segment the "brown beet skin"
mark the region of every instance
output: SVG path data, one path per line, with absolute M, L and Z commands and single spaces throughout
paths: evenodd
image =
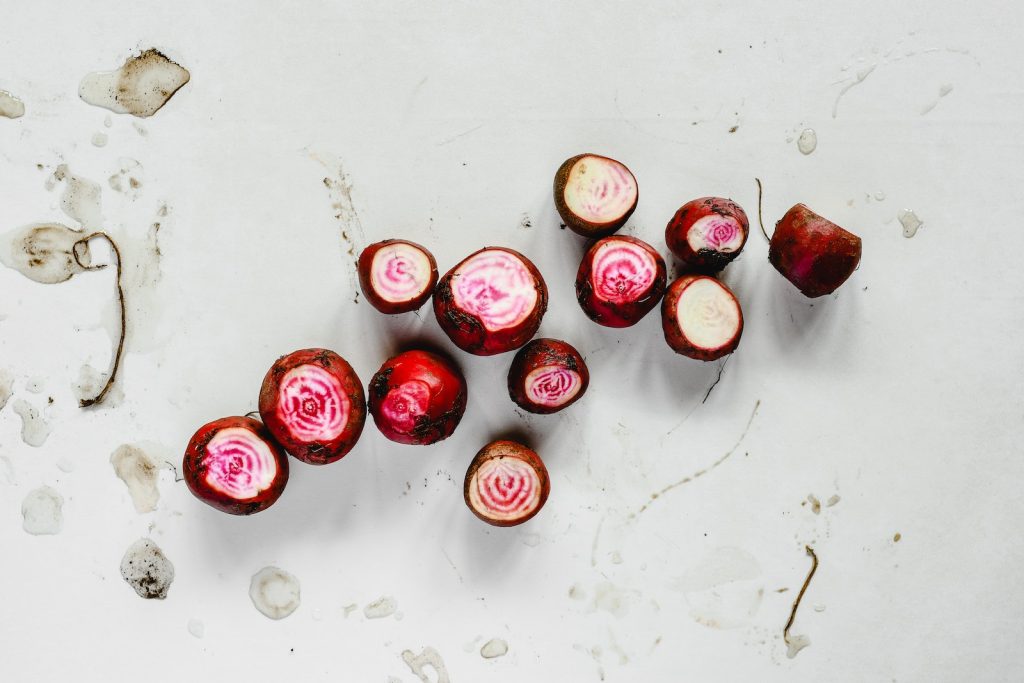
M 769 247 L 769 262 L 807 297 L 814 298 L 832 293 L 849 278 L 860 263 L 862 252 L 862 242 L 860 238 L 817 214 L 801 203 L 790 209 L 776 225 Z
M 518 406 L 529 412 L 537 414 L 550 414 L 564 409 L 581 398 L 589 386 L 589 371 L 583 358 L 575 348 L 566 342 L 555 339 L 542 338 L 533 340 L 516 353 L 508 373 L 508 389 L 510 397 Z M 559 406 L 549 406 L 540 404 L 531 399 L 526 390 L 526 379 L 529 373 L 539 368 L 553 366 L 576 372 L 580 376 L 581 385 L 575 397 Z
M 550 493 L 550 479 L 545 465 L 536 452 L 524 445 L 511 440 L 498 440 L 485 445 L 476 455 L 468 468 L 464 482 L 464 497 L 467 507 L 481 520 L 494 526 L 507 527 L 519 525 L 533 518 L 543 508 Z M 538 506 L 531 513 L 515 519 L 505 520 L 490 518 L 471 504 L 470 489 L 474 475 L 485 462 L 495 458 L 514 458 L 524 461 L 538 474 L 541 488 Z
M 360 437 L 365 423 L 366 407 L 365 396 L 361 381 L 350 364 L 332 350 L 313 348 L 296 351 L 278 358 L 264 378 L 259 397 L 259 410 L 262 420 L 273 437 L 291 455 L 308 464 L 321 465 L 332 463 L 344 457 L 353 447 Z M 302 365 L 315 365 L 321 367 L 337 379 L 349 401 L 349 415 L 343 431 L 334 440 L 309 442 L 297 440 L 276 412 L 281 379 L 289 370 Z
M 402 353 L 386 361 L 372 378 L 369 387 L 369 409 L 380 432 L 388 439 L 398 443 L 417 445 L 429 445 L 447 438 L 455 431 L 466 409 L 468 392 L 464 376 L 456 365 L 442 356 L 422 350 L 410 350 Z M 406 410 L 411 404 L 426 408 L 422 414 L 414 415 Z
M 711 361 L 732 353 L 738 346 L 743 330 L 742 308 L 738 304 L 738 300 L 728 287 L 716 279 L 705 275 L 684 275 L 670 285 L 662 302 L 662 322 L 663 332 L 667 343 L 675 352 L 696 360 Z M 699 279 L 712 279 L 719 283 L 725 291 L 737 301 L 739 312 L 738 326 L 734 335 L 728 343 L 713 349 L 697 346 L 690 342 L 682 332 L 676 316 L 676 309 L 679 298 L 686 287 Z
M 578 160 L 584 157 L 595 157 L 615 161 L 623 166 L 632 177 L 632 172 L 621 162 L 601 155 L 587 153 L 574 156 L 563 162 L 556 172 L 554 180 L 553 192 L 555 206 L 558 213 L 565 225 L 578 234 L 587 237 L 595 239 L 613 234 L 625 224 L 635 210 L 639 199 L 639 189 L 637 184 L 637 196 L 632 205 L 619 219 L 608 223 L 594 223 L 586 220 L 572 212 L 566 204 L 564 194 L 571 170 Z M 634 183 L 636 183 L 635 176 L 633 176 Z
M 665 261 L 657 251 L 644 241 L 626 235 L 616 235 L 595 242 L 585 254 L 578 271 L 575 286 L 577 299 L 583 311 L 595 322 L 607 327 L 622 328 L 634 325 L 651 311 L 660 301 L 665 291 L 667 278 Z M 603 244 L 614 241 L 627 242 L 641 247 L 653 257 L 655 264 L 655 276 L 650 286 L 631 301 L 619 303 L 604 300 L 595 293 L 592 277 L 593 273 L 593 262 L 598 248 Z
M 264 510 L 274 504 L 282 494 L 289 477 L 288 458 L 260 421 L 247 417 L 225 417 L 206 424 L 199 428 L 190 440 L 183 458 L 182 472 L 186 485 L 195 497 L 218 510 L 235 515 L 249 515 Z M 254 497 L 245 499 L 236 499 L 212 488 L 205 482 L 207 467 L 205 460 L 207 445 L 220 430 L 241 427 L 252 432 L 268 445 L 277 465 L 277 475 L 270 486 Z
M 749 221 L 743 209 L 730 199 L 717 197 L 703 197 L 687 202 L 677 211 L 666 227 L 665 238 L 668 247 L 673 254 L 687 265 L 699 271 L 712 273 L 720 271 L 741 252 L 749 233 Z M 725 252 L 706 248 L 694 251 L 687 239 L 690 228 L 699 220 L 713 214 L 730 217 L 736 220 L 742 232 L 743 240 L 739 248 L 731 252 Z
M 433 306 L 436 318 L 440 326 L 456 346 L 465 351 L 477 355 L 493 355 L 514 350 L 524 345 L 536 334 L 548 305 L 548 294 L 545 282 L 536 266 L 522 254 L 512 249 L 501 247 L 486 247 L 472 254 L 446 273 L 438 282 L 433 299 Z M 520 260 L 535 280 L 538 297 L 533 310 L 527 318 L 516 326 L 496 331 L 487 330 L 479 318 L 456 306 L 451 289 L 452 279 L 458 272 L 461 265 L 477 254 L 492 250 L 508 252 Z
M 407 240 L 395 239 L 389 239 L 369 245 L 362 251 L 358 260 L 357 269 L 360 286 L 365 299 L 377 310 L 385 314 L 399 314 L 418 310 L 431 297 L 438 279 L 438 272 L 435 259 L 431 252 L 421 245 Z M 431 267 L 431 274 L 428 284 L 421 294 L 404 302 L 396 302 L 388 301 L 380 297 L 372 285 L 370 275 L 372 262 L 374 257 L 380 249 L 397 243 L 405 244 L 415 248 L 422 252 L 427 258 Z

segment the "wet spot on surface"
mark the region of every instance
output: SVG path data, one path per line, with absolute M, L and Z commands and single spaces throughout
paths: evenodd
M 758 611 L 762 600 L 764 591 L 759 563 L 753 556 L 737 547 L 719 547 L 711 550 L 673 583 L 673 587 L 683 592 L 690 609 L 689 616 L 699 623 L 710 628 L 729 629 L 748 624 Z
M 13 393 L 14 374 L 6 368 L 0 368 L 0 410 L 2 410 L 6 405 Z
M 814 152 L 817 146 L 817 139 L 816 132 L 812 129 L 809 128 L 802 130 L 797 139 L 797 146 L 799 151 L 804 155 L 808 155 Z
M 110 456 L 110 461 L 115 473 L 126 485 L 136 511 L 140 514 L 155 511 L 159 500 L 158 478 L 160 469 L 170 469 L 167 463 L 152 456 L 137 445 L 124 444 L 118 447 Z
M 4 90 L 0 90 L 0 117 L 12 119 L 18 118 L 24 115 L 25 111 L 24 103 L 20 99 L 9 92 Z
M 290 615 L 299 607 L 301 600 L 300 586 L 297 578 L 291 574 L 276 567 L 268 566 L 258 571 L 251 579 L 249 594 L 251 600 L 258 611 L 269 618 L 275 620 L 282 619 Z
M 413 674 L 417 676 L 423 683 L 450 683 L 450 678 L 444 663 L 438 652 L 433 647 L 425 647 L 419 655 L 415 655 L 410 649 L 402 652 L 402 659 L 409 667 Z M 431 678 L 427 670 L 428 667 L 432 669 L 436 675 L 436 680 Z
M 144 118 L 151 116 L 161 109 L 179 89 L 189 82 L 190 76 L 188 71 L 156 49 L 150 49 L 128 59 L 119 69 L 113 71 L 88 73 L 81 81 L 79 87 L 79 97 L 89 104 L 105 108 L 120 114 L 125 113 Z
M 490 640 L 481 647 L 480 654 L 484 659 L 491 659 L 501 657 L 507 654 L 509 648 L 507 642 L 501 639 L 495 638 Z
M 392 597 L 388 596 L 384 596 L 366 605 L 363 610 L 364 616 L 368 619 L 378 619 L 385 618 L 394 614 L 397 610 L 398 605 L 396 600 Z
M 45 284 L 52 284 L 64 282 L 83 270 L 75 261 L 72 253 L 73 245 L 84 236 L 80 231 L 74 230 L 62 224 L 33 224 L 16 231 L 0 245 L 0 262 L 34 281 Z M 80 252 L 81 263 L 88 265 L 88 254 Z
M 175 576 L 174 566 L 154 541 L 143 537 L 131 545 L 123 556 L 120 567 L 121 574 L 126 583 L 143 599 L 165 599 Z
M 33 447 L 42 447 L 51 432 L 51 428 L 37 408 L 23 399 L 16 399 L 13 404 L 13 410 L 22 420 L 21 438 L 26 444 Z
M 103 220 L 101 202 L 101 188 L 99 184 L 89 179 L 76 175 L 70 171 L 67 164 L 59 164 L 46 183 L 46 190 L 52 190 L 59 183 L 64 183 L 64 189 L 61 196 L 60 205 L 64 213 L 85 228 L 99 230 L 103 228 Z
M 188 621 L 188 625 L 187 627 L 190 634 L 197 639 L 202 639 L 205 634 L 205 625 L 203 621 L 193 618 Z
M 897 217 L 902 227 L 904 238 L 911 238 L 915 236 L 917 232 L 925 223 L 916 215 L 914 210 L 900 210 Z
M 58 534 L 63 528 L 63 507 L 64 499 L 57 491 L 48 486 L 42 486 L 29 492 L 23 500 L 21 508 L 23 520 L 22 524 L 24 532 L 34 535 L 51 535 Z

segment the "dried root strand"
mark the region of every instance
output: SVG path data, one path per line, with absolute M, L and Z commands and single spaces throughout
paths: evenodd
M 125 300 L 122 282 L 122 261 L 119 248 L 112 238 L 105 232 L 100 231 L 91 233 L 75 242 L 72 246 L 72 255 L 78 267 L 85 271 L 92 271 L 104 269 L 109 264 L 87 265 L 82 262 L 79 253 L 81 249 L 87 250 L 89 242 L 95 239 L 104 239 L 109 245 L 113 253 L 116 276 L 115 282 L 118 298 L 120 317 L 120 331 L 117 346 L 112 359 L 111 369 L 105 384 L 95 397 L 88 399 L 80 399 L 79 405 L 84 408 L 101 403 L 115 382 L 124 347 L 126 332 L 126 313 Z

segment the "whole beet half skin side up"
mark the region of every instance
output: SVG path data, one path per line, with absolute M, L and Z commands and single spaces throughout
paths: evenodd
M 365 396 L 361 381 L 351 366 L 335 352 L 320 347 L 296 351 L 281 357 L 274 363 L 264 378 L 259 397 L 259 412 L 264 423 L 271 434 L 291 455 L 308 464 L 321 465 L 332 463 L 344 457 L 353 447 L 362 433 L 366 415 Z
M 398 314 L 418 310 L 432 295 L 438 279 L 438 272 L 436 262 L 431 252 L 421 245 L 405 240 L 391 239 L 369 245 L 361 252 L 357 266 L 359 281 L 364 297 L 375 309 L 385 314 Z
M 270 507 L 282 494 L 289 477 L 288 459 L 261 422 L 248 417 L 225 417 L 206 424 L 199 428 L 190 440 L 183 458 L 182 473 L 187 486 L 195 497 L 218 510 L 235 515 L 250 515 Z
M 433 299 L 434 312 L 440 326 L 457 347 L 475 355 L 491 355 L 512 351 L 526 344 L 537 332 L 548 303 L 547 287 L 539 271 L 530 260 L 517 251 L 502 247 L 487 247 L 472 254 L 450 270 L 439 280 Z
M 663 332 L 667 343 L 677 353 L 696 360 L 711 361 L 732 353 L 738 346 L 743 330 L 743 315 L 738 299 L 726 285 L 715 278 L 705 275 L 684 275 L 670 285 L 662 303 L 662 320 Z
M 378 429 L 385 437 L 394 442 L 413 445 L 429 445 L 447 438 L 455 431 L 466 409 L 468 392 L 465 379 L 458 367 L 444 357 L 423 350 L 410 350 L 402 353 L 386 361 L 371 380 L 369 387 L 369 408 Z
M 467 471 L 464 484 L 464 500 L 471 511 L 481 520 L 494 526 L 507 527 L 522 524 L 536 515 L 544 505 L 550 493 L 550 480 L 546 467 L 536 452 L 522 444 L 507 440 L 501 440 L 488 443 L 475 456 Z
M 769 262 L 807 297 L 814 298 L 832 293 L 849 278 L 859 265 L 862 253 L 862 242 L 860 238 L 814 212 L 803 204 L 797 204 L 790 209 L 776 225 L 769 247 Z
M 656 307 L 664 294 L 667 279 L 665 260 L 649 244 L 633 237 L 618 235 L 600 239 L 591 246 L 582 259 L 575 283 L 577 299 L 582 309 L 594 322 L 609 327 L 620 328 L 634 325 Z
M 555 207 L 565 225 L 578 234 L 590 238 L 600 238 L 614 233 L 626 223 L 638 204 L 639 194 L 636 178 L 624 164 L 608 157 L 590 153 L 573 156 L 562 163 L 555 174 L 553 192 Z
M 678 209 L 666 227 L 665 236 L 667 245 L 673 254 L 692 269 L 707 273 L 716 273 L 737 257 L 745 245 L 749 232 L 749 221 L 743 209 L 730 199 L 718 197 L 703 197 L 688 202 Z
M 550 414 L 560 411 L 583 397 L 589 385 L 589 372 L 583 358 L 573 346 L 561 340 L 542 338 L 533 340 L 516 353 L 508 373 L 508 390 L 511 399 L 522 409 L 535 414 Z

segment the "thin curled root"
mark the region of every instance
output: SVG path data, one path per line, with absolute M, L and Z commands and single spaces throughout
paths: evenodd
M 763 189 L 761 180 L 759 178 L 755 178 L 758 188 L 758 221 L 762 232 L 766 240 L 770 242 L 770 238 L 767 233 L 763 223 L 762 212 L 762 201 Z
M 806 591 L 818 567 L 818 559 L 814 550 L 809 545 L 805 547 L 806 552 L 812 559 L 812 566 L 793 604 L 790 615 L 783 629 L 783 638 L 785 643 L 789 645 L 789 631 L 794 622 L 797 610 Z
M 92 239 L 102 238 L 109 244 L 115 257 L 116 283 L 120 313 L 120 331 L 118 343 L 112 361 L 111 371 L 105 384 L 98 394 L 90 399 L 80 399 L 79 404 L 82 408 L 101 403 L 114 383 L 122 355 L 126 336 L 126 312 L 124 294 L 122 284 L 122 263 L 120 251 L 113 239 L 105 232 L 99 231 L 91 233 L 75 242 L 72 246 L 72 255 L 78 267 L 85 271 L 92 271 L 104 269 L 109 264 L 89 265 L 83 264 L 79 255 L 79 247 L 88 249 L 88 244 Z

